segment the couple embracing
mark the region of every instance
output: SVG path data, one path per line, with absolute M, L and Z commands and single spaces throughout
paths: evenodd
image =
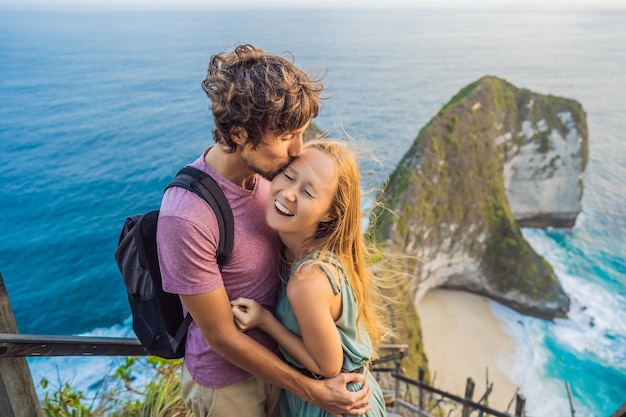
M 215 256 L 220 235 L 214 213 L 197 195 L 180 188 L 169 188 L 161 204 L 157 240 L 164 291 L 179 294 L 184 308 L 194 319 L 188 331 L 182 377 L 184 403 L 197 416 L 263 416 L 386 415 L 382 392 L 367 366 L 384 327 L 372 302 L 377 290 L 365 263 L 365 247 L 361 229 L 360 182 L 357 158 L 346 143 L 318 138 L 303 144 L 303 133 L 319 112 L 322 84 L 296 67 L 292 61 L 247 44 L 213 56 L 202 87 L 210 100 L 215 126 L 214 143 L 191 165 L 213 176 L 230 202 L 235 226 L 234 247 L 230 261 L 220 271 Z

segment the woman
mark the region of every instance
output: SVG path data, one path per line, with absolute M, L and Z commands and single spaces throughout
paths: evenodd
M 383 321 L 374 306 L 375 289 L 373 277 L 366 268 L 364 239 L 361 231 L 360 178 L 357 160 L 346 144 L 324 139 L 319 139 L 305 144 L 302 154 L 272 181 L 269 206 L 265 215 L 269 226 L 278 231 L 284 244 L 282 281 L 275 316 L 252 300 L 241 298 L 232 301 L 236 323 L 243 331 L 256 327 L 262 329 L 277 341 L 288 363 L 313 378 L 330 378 L 342 372 L 358 372 L 367 374 L 367 382 L 372 391 L 370 416 L 385 416 L 385 408 L 381 389 L 372 374 L 368 372 L 368 363 L 373 353 L 373 344 L 378 343 L 382 337 Z M 280 416 L 326 416 L 326 412 L 284 390 L 280 403 Z M 350 390 L 357 390 L 361 386 L 352 386 Z

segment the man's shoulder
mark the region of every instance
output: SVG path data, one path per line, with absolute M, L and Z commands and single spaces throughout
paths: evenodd
M 168 217 L 175 217 L 192 221 L 201 221 L 206 218 L 207 214 L 215 216 L 210 206 L 199 196 L 193 192 L 180 187 L 169 187 L 164 193 L 161 201 L 159 218 Z

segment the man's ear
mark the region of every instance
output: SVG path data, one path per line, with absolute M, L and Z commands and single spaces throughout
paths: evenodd
M 248 137 L 247 132 L 244 127 L 237 126 L 232 128 L 230 132 L 230 136 L 231 140 L 235 142 L 238 146 L 243 146 L 246 142 Z

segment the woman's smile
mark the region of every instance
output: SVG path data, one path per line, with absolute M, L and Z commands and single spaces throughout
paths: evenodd
M 292 212 L 284 205 L 279 201 L 277 200 L 275 200 L 274 206 L 278 212 L 286 216 L 292 216 L 295 214 Z

